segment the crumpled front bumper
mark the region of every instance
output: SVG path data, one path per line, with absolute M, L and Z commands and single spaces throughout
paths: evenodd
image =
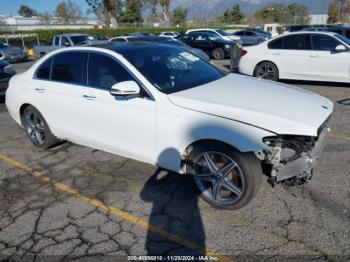
M 302 157 L 283 165 L 283 164 L 274 167 L 274 172 L 275 172 L 274 176 L 276 177 L 278 182 L 285 180 L 290 178 L 297 177 L 303 178 L 307 180 L 311 179 L 313 174 L 313 169 L 315 168 L 317 161 L 318 161 L 326 143 L 330 130 L 328 127 L 325 127 L 320 134 L 317 140 L 313 149 L 310 153 L 303 153 Z

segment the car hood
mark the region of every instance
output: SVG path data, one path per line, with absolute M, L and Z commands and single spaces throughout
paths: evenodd
M 316 94 L 299 88 L 265 80 L 260 80 L 250 77 L 232 74 L 230 74 L 218 80 L 201 86 L 168 95 L 171 102 L 178 106 L 189 109 L 241 122 L 267 130 L 277 134 L 290 135 L 317 136 L 317 132 L 319 128 L 329 117 L 333 110 L 333 103 L 327 99 Z

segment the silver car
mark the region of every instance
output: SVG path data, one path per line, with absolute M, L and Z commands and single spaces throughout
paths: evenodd
M 0 43 L 0 60 L 4 60 L 10 62 L 14 62 L 25 61 L 27 58 L 28 57 L 26 52 L 21 49 L 22 48 L 12 46 L 4 43 Z
M 243 43 L 243 45 L 255 45 L 263 42 L 270 39 L 272 37 L 267 36 L 266 34 L 264 35 L 259 33 L 252 30 L 242 30 L 234 33 L 234 35 L 239 36 L 241 39 Z

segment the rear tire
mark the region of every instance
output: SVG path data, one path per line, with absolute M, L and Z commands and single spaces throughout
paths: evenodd
M 262 177 L 262 171 L 260 163 L 254 153 L 243 153 L 225 144 L 217 142 L 209 142 L 211 143 L 202 144 L 195 146 L 189 155 L 186 168 L 189 174 L 193 175 L 193 179 L 195 187 L 201 198 L 213 206 L 220 209 L 234 210 L 242 208 L 248 204 L 256 195 L 261 185 Z
M 46 121 L 42 115 L 37 109 L 32 106 L 29 106 L 24 109 L 23 116 L 23 125 L 28 137 L 33 144 L 34 145 L 42 149 L 46 149 L 50 148 L 59 143 L 59 139 L 56 138 L 52 133 Z
M 212 51 L 212 55 L 215 60 L 221 60 L 225 58 L 225 51 L 221 48 L 219 47 L 217 48 Z
M 279 72 L 277 66 L 271 62 L 263 62 L 259 64 L 258 64 L 255 69 L 254 72 L 254 77 L 258 78 L 263 79 L 274 81 L 278 81 L 279 77 Z

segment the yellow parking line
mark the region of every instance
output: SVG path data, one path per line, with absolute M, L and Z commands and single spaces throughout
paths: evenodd
M 80 193 L 79 191 L 73 188 L 62 183 L 58 182 L 51 178 L 15 160 L 4 155 L 0 154 L 0 160 L 4 161 L 13 166 L 22 170 L 43 181 L 50 183 L 57 189 L 66 193 L 68 193 L 98 208 L 102 209 L 119 217 L 155 233 L 163 237 L 168 240 L 189 248 L 196 251 L 202 251 L 207 256 L 217 257 L 221 261 L 227 262 L 233 259 L 220 255 L 213 251 L 207 250 L 206 247 L 201 246 L 194 242 L 179 236 L 173 234 L 157 226 L 151 224 L 133 215 L 114 207 L 109 206 L 97 199 L 89 197 Z
M 336 139 L 341 140 L 350 141 L 350 137 L 346 136 L 334 135 L 330 135 L 330 137 Z

